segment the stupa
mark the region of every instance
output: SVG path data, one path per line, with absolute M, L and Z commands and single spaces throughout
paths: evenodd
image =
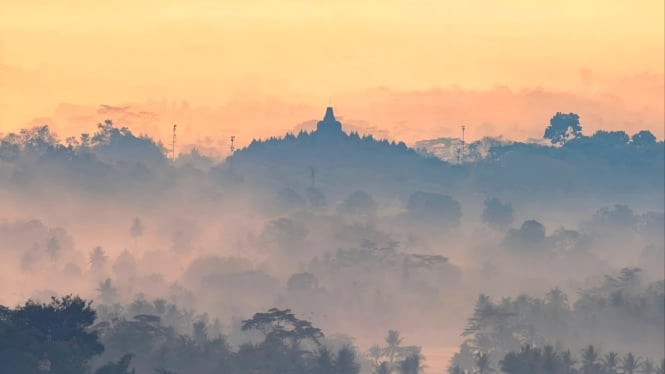
M 333 109 L 330 105 L 326 110 L 323 120 L 318 122 L 316 132 L 324 136 L 336 136 L 343 134 L 341 122 L 337 121 L 334 115 Z

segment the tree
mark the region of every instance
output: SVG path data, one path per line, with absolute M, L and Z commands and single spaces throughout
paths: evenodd
M 271 341 L 276 340 L 282 342 L 288 342 L 294 347 L 298 347 L 301 341 L 308 340 L 320 346 L 320 339 L 324 337 L 321 330 L 312 326 L 311 322 L 296 318 L 290 309 L 281 310 L 272 308 L 265 313 L 256 313 L 251 319 L 242 321 L 241 331 L 254 330 L 260 331 L 266 337 L 266 341 Z
M 207 325 L 205 321 L 196 321 L 192 326 L 193 335 L 193 339 L 196 344 L 200 347 L 204 347 L 208 340 L 208 334 Z
M 373 364 L 376 366 L 380 366 L 380 359 L 384 356 L 383 351 L 379 345 L 373 345 L 369 350 L 369 357 L 373 360 Z
M 466 372 L 462 369 L 461 369 L 459 365 L 457 365 L 449 367 L 448 372 L 450 374 L 465 374 Z
M 480 374 L 486 374 L 494 372 L 494 370 L 491 366 L 490 358 L 489 354 L 482 352 L 478 352 L 476 355 L 475 366 L 476 364 L 477 373 Z
M 544 374 L 556 374 L 559 368 L 560 364 L 560 358 L 553 346 L 549 345 L 543 347 L 542 352 L 542 364 L 541 364 Z
M 613 208 L 604 207 L 595 212 L 592 218 L 592 223 L 601 226 L 608 226 L 613 229 L 634 227 L 638 222 L 639 217 L 634 212 L 628 205 L 620 204 L 615 204 Z
M 130 235 L 132 238 L 136 238 L 141 236 L 143 234 L 144 228 L 142 221 L 138 218 L 134 218 L 131 225 L 130 230 Z
M 554 288 L 547 293 L 545 297 L 546 306 L 547 306 L 550 312 L 552 317 L 556 320 L 560 320 L 563 316 L 563 314 L 569 311 L 568 297 L 563 291 L 558 288 Z
M 640 374 L 654 374 L 656 369 L 654 364 L 651 360 L 647 358 L 641 365 Z
M 641 359 L 639 357 L 635 357 L 632 353 L 628 353 L 622 360 L 621 370 L 622 369 L 624 373 L 625 374 L 636 374 L 636 372 L 639 368 L 641 363 Z
M 420 356 L 416 354 L 412 354 L 407 356 L 406 358 L 399 363 L 399 374 L 419 374 L 422 372 L 423 368 L 420 361 L 421 361 Z
M 569 350 L 562 352 L 560 356 L 561 358 L 561 362 L 563 374 L 569 374 L 576 373 L 576 371 L 574 367 L 576 363 L 576 361 L 573 356 L 573 355 L 570 350 Z
M 535 250 L 542 249 L 546 238 L 546 230 L 543 224 L 535 220 L 528 220 L 524 222 L 518 230 L 512 229 L 507 234 L 504 244 L 511 248 L 523 250 Z
M 99 296 L 103 303 L 108 304 L 114 301 L 117 294 L 117 290 L 112 286 L 111 278 L 107 278 L 102 282 L 100 282 L 97 289 Z
M 606 145 L 615 146 L 625 145 L 629 143 L 630 137 L 623 131 L 612 131 L 598 130 L 591 138 L 592 142 L 599 143 L 602 145 Z
M 498 228 L 503 228 L 509 226 L 513 223 L 513 209 L 511 204 L 507 203 L 503 203 L 497 198 L 485 199 L 482 215 L 483 222 L 491 227 Z
M 0 310 L 0 361 L 7 372 L 30 373 L 41 367 L 55 373 L 80 374 L 86 373 L 88 363 L 91 358 L 104 350 L 104 346 L 99 342 L 97 333 L 89 329 L 96 319 L 96 312 L 90 307 L 91 303 L 80 298 L 69 295 L 61 298 L 53 297 L 49 303 L 40 303 L 30 300 L 24 305 L 13 310 L 5 309 Z
M 656 138 L 650 131 L 646 130 L 642 130 L 632 136 L 632 144 L 639 146 L 643 146 L 655 144 L 656 142 Z
M 558 111 L 550 120 L 550 124 L 545 131 L 544 138 L 549 139 L 552 144 L 557 144 L 564 145 L 568 140 L 581 137 L 582 126 L 581 128 L 578 114 L 570 113 L 566 114 Z
M 267 222 L 261 234 L 261 240 L 267 244 L 276 248 L 292 251 L 295 249 L 303 247 L 308 235 L 308 231 L 306 227 L 302 222 L 288 218 L 281 217 Z
M 105 266 L 107 262 L 108 257 L 105 252 L 101 246 L 96 246 L 90 254 L 89 259 L 91 267 L 94 272 L 98 272 L 102 270 Z
M 399 331 L 395 330 L 389 330 L 387 336 L 385 340 L 387 344 L 387 348 L 384 348 L 384 353 L 388 358 L 391 365 L 395 364 L 395 359 L 400 353 L 400 345 L 403 339 L 400 336 Z
M 318 290 L 319 287 L 318 280 L 314 274 L 307 272 L 302 273 L 298 273 L 290 276 L 287 282 L 287 290 L 294 292 L 312 292 Z
M 286 188 L 277 192 L 277 196 L 276 198 L 280 208 L 285 210 L 294 209 L 303 209 L 306 205 L 305 199 L 299 194 L 294 190 L 290 188 Z
M 379 364 L 372 370 L 372 374 L 391 374 L 394 372 L 393 371 L 390 365 L 387 361 L 384 361 Z
M 617 371 L 619 363 L 619 357 L 617 353 L 615 352 L 608 352 L 603 358 L 603 362 L 602 364 L 604 369 L 607 374 L 617 374 Z
M 326 207 L 327 203 L 326 198 L 323 192 L 319 188 L 313 187 L 308 187 L 306 190 L 306 197 L 308 201 L 311 208 L 316 209 L 322 209 Z
M 350 346 L 345 346 L 340 348 L 337 354 L 335 361 L 336 373 L 339 374 L 358 374 L 360 370 L 360 367 L 356 361 L 356 353 Z
M 324 374 L 336 374 L 335 357 L 333 353 L 325 345 L 319 348 L 317 355 L 315 359 L 315 368 L 317 373 Z
M 460 203 L 450 196 L 437 193 L 433 193 L 418 191 L 411 194 L 407 203 L 407 210 L 410 216 L 415 219 L 447 227 L 453 227 L 458 225 L 462 215 Z
M 355 215 L 365 215 L 372 216 L 376 213 L 377 205 L 373 198 L 368 193 L 359 190 L 354 192 L 350 195 L 339 205 L 337 209 L 339 213 Z
M 55 261 L 58 257 L 60 253 L 61 249 L 61 247 L 60 243 L 56 237 L 54 236 L 50 236 L 47 241 L 46 244 L 46 251 L 52 261 Z
M 132 359 L 134 355 L 132 354 L 126 354 L 116 363 L 111 362 L 101 367 L 95 371 L 95 374 L 135 374 L 135 370 L 129 371 L 129 367 Z
M 581 367 L 584 374 L 594 374 L 597 370 L 597 365 L 596 361 L 598 360 L 599 353 L 593 345 L 589 345 L 581 351 L 582 365 Z

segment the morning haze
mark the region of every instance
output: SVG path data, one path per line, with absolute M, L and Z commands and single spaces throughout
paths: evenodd
M 362 2 L 139 2 L 6 2 L 0 5 L 0 77 L 6 90 L 0 90 L 0 373 L 114 374 L 145 373 L 382 374 L 451 373 L 564 374 L 663 373 L 665 342 L 665 171 L 662 4 L 615 2 L 600 8 L 592 3 L 467 2 Z

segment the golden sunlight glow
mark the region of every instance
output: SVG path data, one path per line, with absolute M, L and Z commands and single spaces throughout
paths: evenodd
M 624 109 L 619 120 L 624 128 L 645 127 L 663 138 L 664 10 L 663 1 L 580 1 L 572 0 L 366 1 L 289 0 L 285 1 L 123 0 L 117 1 L 55 0 L 0 1 L 0 131 L 12 131 L 39 117 L 53 117 L 60 103 L 97 107 L 101 104 L 145 103 L 152 100 L 186 101 L 194 107 L 220 107 L 239 100 L 269 107 L 280 101 L 282 110 L 302 116 L 301 121 L 318 117 L 329 96 L 346 105 L 345 113 L 371 123 L 366 110 L 374 99 L 365 95 L 366 103 L 344 99 L 380 86 L 401 93 L 456 89 L 474 97 L 479 108 L 489 104 L 475 96 L 502 86 L 519 94 L 524 89 L 542 89 L 595 107 L 586 117 L 600 116 L 609 123 L 617 100 Z M 537 112 L 540 108 L 510 106 L 503 122 L 487 117 L 480 120 L 511 136 L 516 124 L 531 135 L 541 132 L 542 123 L 520 123 L 520 111 Z M 240 115 L 232 118 L 239 128 L 253 127 L 253 134 L 268 136 L 297 125 L 293 118 L 262 127 Z M 426 123 L 416 123 L 424 109 L 417 105 L 404 108 L 399 118 L 413 118 L 411 132 L 422 126 L 422 136 L 437 136 Z M 464 120 L 464 116 L 449 118 L 428 104 L 431 120 L 443 123 Z M 580 110 L 563 98 L 559 110 Z M 372 123 L 399 136 L 392 124 Z M 552 114 L 548 105 L 537 118 L 547 120 Z M 210 123 L 198 123 L 199 128 L 210 130 Z M 303 106 L 316 108 L 316 112 L 301 110 Z M 385 100 L 383 111 L 393 104 Z

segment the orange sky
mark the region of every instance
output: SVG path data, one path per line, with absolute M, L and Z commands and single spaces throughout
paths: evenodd
M 174 121 L 180 122 L 185 143 L 201 142 L 208 136 L 211 144 L 236 133 L 242 145 L 254 137 L 276 136 L 306 121 L 320 118 L 330 96 L 338 114 L 358 128 L 411 142 L 417 139 L 456 135 L 460 123 L 468 124 L 470 138 L 500 134 L 514 138 L 538 137 L 554 111 L 578 111 L 588 132 L 600 128 L 649 129 L 662 139 L 665 112 L 664 57 L 665 8 L 662 0 L 614 0 L 605 2 L 573 0 L 360 1 L 342 0 L 227 1 L 185 0 L 1 0 L 0 5 L 0 132 L 13 131 L 30 123 L 49 122 L 63 135 L 83 129 L 89 131 L 106 116 L 165 139 Z M 129 106 L 122 114 L 99 112 L 100 105 Z

